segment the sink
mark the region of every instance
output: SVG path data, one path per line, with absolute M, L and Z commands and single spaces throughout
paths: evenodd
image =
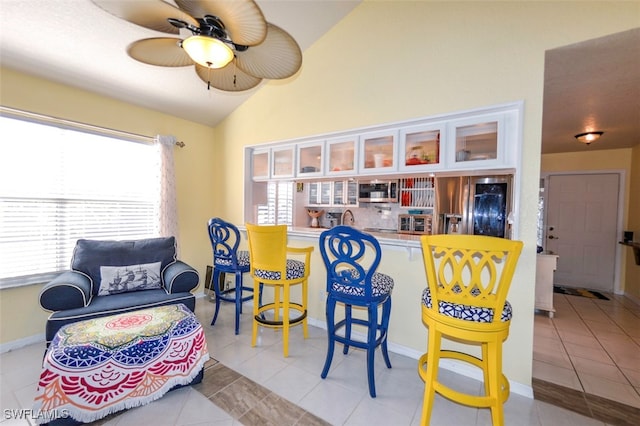
M 390 233 L 397 233 L 397 230 L 395 229 L 383 228 L 364 228 L 363 231 L 368 232 Z

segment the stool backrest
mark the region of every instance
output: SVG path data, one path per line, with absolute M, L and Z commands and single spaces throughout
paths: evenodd
M 493 313 L 502 311 L 522 248 L 523 242 L 495 237 L 471 235 L 426 235 L 421 237 L 421 242 L 427 279 L 432 301 L 431 309 L 438 310 L 441 302 L 471 306 L 475 306 L 493 309 Z M 495 324 L 500 321 L 500 315 L 494 315 L 492 320 Z
M 349 295 L 355 299 L 364 299 L 364 301 L 370 301 L 374 299 L 373 292 L 372 279 L 380 263 L 381 255 L 381 249 L 379 243 L 375 237 L 349 226 L 337 226 L 324 232 L 320 235 L 319 244 L 321 255 L 327 271 L 327 293 L 340 289 L 341 296 Z
M 223 269 L 226 267 L 232 270 L 238 270 L 238 264 L 237 253 L 241 238 L 238 228 L 233 224 L 217 217 L 208 220 L 208 230 L 213 252 L 213 259 L 214 265 Z
M 251 273 L 253 276 L 256 269 L 263 271 L 278 272 L 280 277 L 286 277 L 287 255 L 287 225 L 258 225 L 246 223 L 247 233 L 249 245 L 249 251 L 251 262 Z

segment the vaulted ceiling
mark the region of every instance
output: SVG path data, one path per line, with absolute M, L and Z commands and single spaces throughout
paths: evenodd
M 3 66 L 80 88 L 212 126 L 216 125 L 259 89 L 261 85 L 246 92 L 232 93 L 206 89 L 206 85 L 197 77 L 193 67 L 169 68 L 151 66 L 131 60 L 124 48 L 134 40 L 165 35 L 132 24 L 107 13 L 88 0 L 22 0 L 18 1 L 2 1 L 0 8 L 0 60 Z M 542 153 L 568 152 L 631 147 L 640 144 L 640 28 L 546 51 L 542 146 Z M 297 40 L 303 52 L 359 4 L 361 0 L 306 0 L 302 1 L 258 0 L 259 5 L 268 21 L 286 30 Z M 573 135 L 590 130 L 604 131 L 602 139 L 587 146 L 576 141 Z

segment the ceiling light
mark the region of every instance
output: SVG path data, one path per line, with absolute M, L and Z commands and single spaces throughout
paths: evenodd
M 234 57 L 234 53 L 228 45 L 218 39 L 208 36 L 196 35 L 188 38 L 182 41 L 182 47 L 195 62 L 205 67 L 212 68 L 221 68 L 227 65 Z
M 605 132 L 599 131 L 594 131 L 592 132 L 588 132 L 582 133 L 575 135 L 575 138 L 579 141 L 588 145 L 592 142 L 593 142 L 600 138 L 600 136 Z

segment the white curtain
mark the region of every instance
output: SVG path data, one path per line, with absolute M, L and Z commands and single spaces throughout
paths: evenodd
M 160 164 L 160 202 L 158 211 L 159 217 L 159 236 L 175 236 L 178 241 L 177 205 L 176 196 L 174 161 L 173 152 L 175 148 L 177 140 L 175 136 L 169 135 L 157 135 L 154 139 L 155 144 L 159 150 Z

